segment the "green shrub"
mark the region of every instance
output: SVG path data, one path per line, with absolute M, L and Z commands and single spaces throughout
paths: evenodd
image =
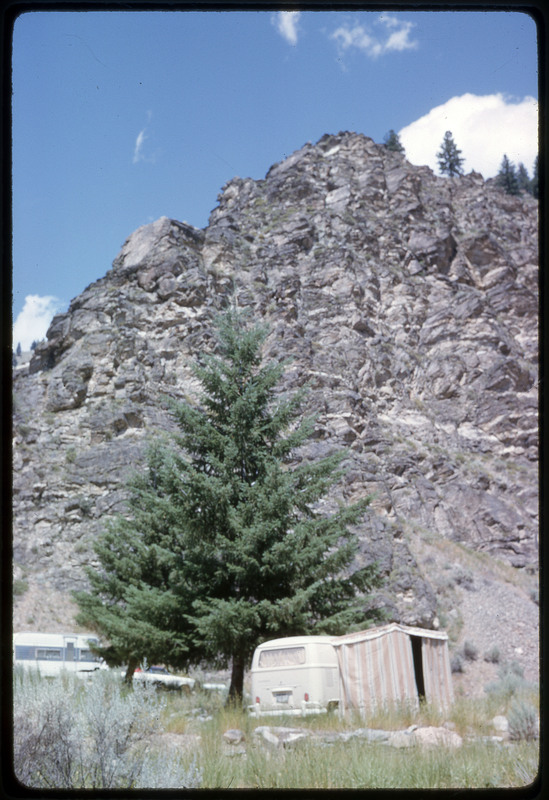
M 509 734 L 511 740 L 517 741 L 521 740 L 528 741 L 535 739 L 538 735 L 538 724 L 536 710 L 529 704 L 521 700 L 515 699 L 512 704 L 508 714 Z
M 473 589 L 474 583 L 474 579 L 472 571 L 470 569 L 462 567 L 461 565 L 457 565 L 453 572 L 453 576 L 456 583 L 464 588 L 464 589 L 469 590 Z
M 23 595 L 28 589 L 28 582 L 23 579 L 15 579 L 13 582 L 13 592 L 14 596 Z
M 526 681 L 523 676 L 524 674 L 522 667 L 515 661 L 502 663 L 498 670 L 498 676 L 499 680 L 489 683 L 485 688 L 486 693 L 499 697 L 501 701 L 508 701 L 519 694 L 534 688 L 533 685 Z
M 74 463 L 76 459 L 77 455 L 76 449 L 73 447 L 69 447 L 66 452 L 66 456 L 65 456 L 67 464 L 68 463 Z
M 91 517 L 94 505 L 94 501 L 90 497 L 84 496 L 80 496 L 78 499 L 78 505 L 84 517 Z
M 462 649 L 464 658 L 469 661 L 475 661 L 478 656 L 478 649 L 475 644 L 467 640 L 466 640 L 463 645 Z
M 491 663 L 499 663 L 501 656 L 500 649 L 496 646 L 494 646 L 484 654 L 484 661 Z
M 521 665 L 516 661 L 511 661 L 501 665 L 498 671 L 499 679 L 503 679 L 510 675 L 516 676 L 520 678 L 524 678 L 524 671 Z
M 441 594 L 448 593 L 455 587 L 455 581 L 453 577 L 449 575 L 441 575 L 436 582 L 436 588 Z
M 462 656 L 459 652 L 455 652 L 452 656 L 450 661 L 451 671 L 453 673 L 463 673 L 464 661 Z
M 488 694 L 498 695 L 503 700 L 508 700 L 524 687 L 524 682 L 520 677 L 509 674 L 503 679 L 486 684 L 485 691 Z
M 449 625 L 449 620 L 447 615 L 444 611 L 439 609 L 438 612 L 437 617 L 438 615 L 440 625 L 443 630 L 447 629 Z

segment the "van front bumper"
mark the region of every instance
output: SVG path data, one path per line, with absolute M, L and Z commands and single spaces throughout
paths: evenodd
M 327 713 L 327 708 L 317 703 L 304 701 L 299 707 L 288 706 L 283 708 L 279 707 L 263 707 L 258 703 L 247 706 L 249 715 L 254 717 L 269 716 L 303 716 Z

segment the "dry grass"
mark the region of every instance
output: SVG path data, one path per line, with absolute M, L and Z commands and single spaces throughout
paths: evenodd
M 539 750 L 537 741 L 523 741 L 499 744 L 480 738 L 492 736 L 491 719 L 496 713 L 505 713 L 518 697 L 532 703 L 536 701 L 534 686 L 517 684 L 514 692 L 490 692 L 481 701 L 458 698 L 446 715 L 425 703 L 417 710 L 404 705 L 381 709 L 365 717 L 322 715 L 305 718 L 251 718 L 244 709 L 223 706 L 223 697 L 216 693 L 196 692 L 191 695 L 158 692 L 156 710 L 151 708 L 152 718 L 159 722 L 159 733 L 149 739 L 147 754 L 149 760 L 147 778 L 160 788 L 164 779 L 168 787 L 177 787 L 180 773 L 199 782 L 201 788 L 461 788 L 523 786 L 536 778 Z M 373 744 L 358 738 L 326 744 L 321 736 L 314 736 L 287 748 L 273 748 L 253 732 L 261 725 L 300 727 L 319 732 L 350 730 L 367 727 L 389 730 L 406 729 L 409 725 L 436 726 L 449 722 L 464 739 L 463 747 L 452 751 L 440 746 L 431 750 L 415 747 L 402 750 L 381 743 Z M 243 744 L 235 748 L 225 742 L 223 735 L 229 729 L 240 729 L 244 735 Z M 130 692 L 117 701 L 123 705 L 132 700 Z

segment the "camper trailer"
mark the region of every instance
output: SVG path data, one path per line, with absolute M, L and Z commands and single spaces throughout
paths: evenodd
M 19 665 L 26 669 L 37 669 L 43 677 L 51 677 L 59 675 L 63 670 L 80 675 L 85 675 L 97 670 L 107 668 L 105 662 L 90 651 L 90 642 L 98 643 L 97 638 L 92 635 L 84 634 L 66 634 L 21 632 L 13 634 L 13 651 L 14 665 Z
M 289 637 L 264 643 L 257 648 L 252 659 L 251 686 L 254 703 L 248 708 L 253 715 L 289 714 L 296 715 L 325 712 L 337 708 L 341 714 L 353 709 L 362 714 L 393 703 L 403 703 L 418 707 L 421 698 L 445 710 L 453 701 L 453 697 L 447 633 L 410 627 L 393 623 L 388 625 L 338 637 L 320 636 Z

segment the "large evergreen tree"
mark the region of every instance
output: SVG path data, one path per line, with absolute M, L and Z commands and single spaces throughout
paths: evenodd
M 327 514 L 320 511 L 318 502 L 341 476 L 339 465 L 345 453 L 339 452 L 316 462 L 292 463 L 292 452 L 313 434 L 314 421 L 301 415 L 304 392 L 284 400 L 276 389 L 285 368 L 277 363 L 262 364 L 262 346 L 268 331 L 246 323 L 241 315 L 231 311 L 218 322 L 217 354 L 204 357 L 193 369 L 204 391 L 198 401 L 171 405 L 179 430 L 170 445 L 160 441 L 150 450 L 146 471 L 132 481 L 128 517 L 119 517 L 102 536 L 95 547 L 102 569 L 89 571 L 92 591 L 78 593 L 79 621 L 102 632 L 112 644 L 104 653 L 111 663 L 129 662 L 128 678 L 143 658 L 176 666 L 205 663 L 233 666 L 229 699 L 241 699 L 244 672 L 258 643 L 269 638 L 306 633 L 337 633 L 366 625 L 366 595 L 377 581 L 375 567 L 352 569 L 359 541 L 346 528 L 363 518 L 369 498 Z
M 496 182 L 507 194 L 516 195 L 520 194 L 520 187 L 519 182 L 514 164 L 508 159 L 507 155 L 504 154 L 500 168 L 500 169 L 496 177 Z
M 462 165 L 465 159 L 461 157 L 461 150 L 457 148 L 451 132 L 447 131 L 444 136 L 440 151 L 437 153 L 437 157 L 441 174 L 446 174 L 450 177 L 458 176 L 463 174 L 463 170 Z
M 384 136 L 384 145 L 388 150 L 393 151 L 399 152 L 403 154 L 405 153 L 405 149 L 402 144 L 400 140 L 399 135 L 392 129 Z

